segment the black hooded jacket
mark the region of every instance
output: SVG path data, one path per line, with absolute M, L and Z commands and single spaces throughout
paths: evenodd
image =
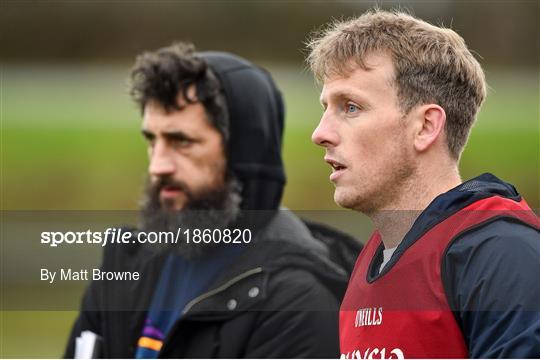
M 282 140 L 284 125 L 284 107 L 281 94 L 271 77 L 264 69 L 257 67 L 243 59 L 231 54 L 216 52 L 204 52 L 199 54 L 210 66 L 221 82 L 226 99 L 229 115 L 229 129 L 230 139 L 228 143 L 228 166 L 241 181 L 243 189 L 242 195 L 243 201 L 242 208 L 252 210 L 268 210 L 277 209 L 280 203 L 286 178 L 281 154 Z
M 192 358 L 335 358 L 339 356 L 338 333 L 338 310 L 354 261 L 361 248 L 360 244 L 348 236 L 323 226 L 304 222 L 287 210 L 278 210 L 285 182 L 285 174 L 281 156 L 284 110 L 281 95 L 268 73 L 244 60 L 229 54 L 212 52 L 198 54 L 205 59 L 221 82 L 227 100 L 230 122 L 230 140 L 228 144 L 228 165 L 242 184 L 243 210 L 263 210 L 255 242 L 215 279 L 206 291 L 188 304 L 183 310 L 183 314 L 170 331 L 159 353 L 159 357 Z M 99 356 L 110 358 L 129 358 L 134 356 L 143 325 L 166 254 L 153 252 L 142 246 L 132 247 L 109 245 L 105 248 L 102 269 L 108 271 L 138 271 L 142 275 L 139 281 L 108 282 L 102 281 L 91 283 L 84 296 L 81 312 L 73 328 L 66 351 L 65 357 L 74 357 L 75 338 L 84 330 L 90 330 L 104 338 Z

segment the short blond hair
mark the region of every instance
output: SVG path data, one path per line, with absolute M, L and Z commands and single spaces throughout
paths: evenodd
M 486 85 L 484 73 L 480 65 L 468 49 L 462 37 L 450 29 L 435 26 L 402 12 L 373 9 L 356 18 L 350 20 L 333 22 L 308 42 L 309 55 L 307 61 L 318 80 L 322 81 L 333 76 L 345 76 L 352 71 L 351 63 L 366 69 L 365 58 L 372 53 L 387 53 L 391 55 L 395 72 L 394 83 L 396 87 L 401 109 L 405 114 L 417 105 L 433 102 L 441 106 L 447 114 L 446 131 L 449 150 L 454 159 L 458 159 L 467 141 L 470 130 L 486 94 Z

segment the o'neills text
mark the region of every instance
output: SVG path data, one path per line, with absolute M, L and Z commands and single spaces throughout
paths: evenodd
M 364 308 L 357 310 L 355 322 L 355 327 L 369 326 L 380 325 L 382 324 L 383 316 L 383 311 L 382 307 L 377 308 Z

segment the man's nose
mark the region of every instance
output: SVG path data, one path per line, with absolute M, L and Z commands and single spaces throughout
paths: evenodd
M 312 142 L 317 145 L 325 147 L 334 146 L 338 144 L 339 140 L 339 136 L 336 128 L 332 121 L 324 114 L 323 115 L 319 123 L 319 124 L 312 134 L 311 138 Z
M 174 174 L 175 170 L 175 165 L 174 161 L 173 156 L 170 149 L 162 142 L 157 141 L 150 151 L 150 158 L 149 171 L 150 175 L 155 176 L 162 176 Z

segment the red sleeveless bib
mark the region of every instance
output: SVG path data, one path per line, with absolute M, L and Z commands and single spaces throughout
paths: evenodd
M 468 356 L 468 350 L 461 331 L 447 300 L 441 276 L 441 264 L 445 251 L 452 240 L 462 233 L 476 226 L 498 217 L 512 217 L 540 228 L 540 221 L 523 199 L 519 202 L 497 196 L 493 196 L 473 203 L 434 226 L 412 244 L 389 270 L 371 282 L 368 281 L 368 272 L 377 250 L 381 245 L 381 239 L 378 232 L 374 233 L 358 258 L 340 309 L 340 343 L 342 358 L 357 359 L 402 358 L 464 358 Z

